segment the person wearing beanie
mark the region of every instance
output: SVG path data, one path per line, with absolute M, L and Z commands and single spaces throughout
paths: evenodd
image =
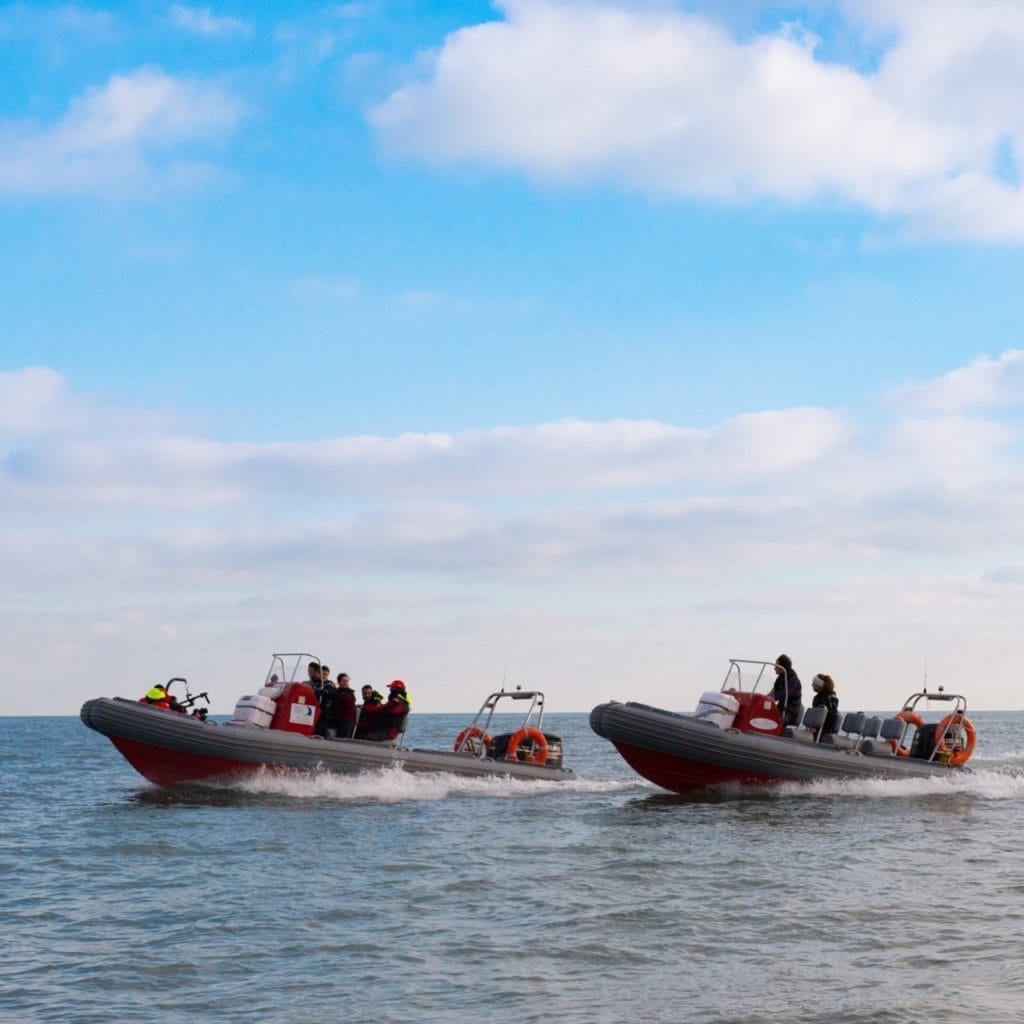
M 777 705 L 784 726 L 794 726 L 799 724 L 802 713 L 802 686 L 798 676 L 792 666 L 792 661 L 788 655 L 782 653 L 776 660 L 774 666 L 776 678 L 772 693 Z

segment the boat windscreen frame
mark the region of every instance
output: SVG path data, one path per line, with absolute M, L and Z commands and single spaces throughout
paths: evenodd
M 271 677 L 277 673 L 279 683 L 305 682 L 307 678 L 299 676 L 299 672 L 310 663 L 322 665 L 321 659 L 316 655 L 305 652 L 283 652 L 272 654 L 272 661 L 265 680 L 265 686 L 271 685 Z M 294 658 L 293 662 L 285 661 Z M 287 665 L 291 664 L 290 671 Z
M 772 685 L 766 688 L 771 689 L 774 685 L 774 672 L 775 662 L 756 659 L 730 658 L 726 676 L 721 688 L 721 693 L 729 690 L 756 693 L 769 670 L 768 679 Z M 744 679 L 742 666 L 760 666 L 753 683 L 749 688 L 745 688 L 743 684 Z

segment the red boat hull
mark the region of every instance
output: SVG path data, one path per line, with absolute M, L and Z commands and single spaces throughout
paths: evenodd
M 110 740 L 128 761 L 143 777 L 157 785 L 168 786 L 242 774 L 251 774 L 259 770 L 259 766 L 251 763 L 188 752 L 181 752 L 117 736 L 109 736 Z
M 220 725 L 131 701 L 115 698 L 95 698 L 84 703 L 80 715 L 85 725 L 107 737 L 138 773 L 158 786 L 253 776 L 265 770 L 319 772 L 355 775 L 374 769 L 397 769 L 410 772 L 448 773 L 471 778 L 506 777 L 560 781 L 576 777 L 573 772 L 558 765 L 470 756 L 448 749 L 427 750 L 365 740 L 328 740 L 309 736 L 298 730 L 263 728 L 253 725 Z
M 732 783 L 745 785 L 776 783 L 783 780 L 778 776 L 757 773 L 696 760 L 641 747 L 618 741 L 613 741 L 614 745 L 624 759 L 638 774 L 659 786 L 680 794 L 698 791 L 710 786 Z

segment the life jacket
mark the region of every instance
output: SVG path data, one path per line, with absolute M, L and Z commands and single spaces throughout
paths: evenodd
M 383 734 L 389 739 L 395 740 L 401 732 L 404 721 L 410 710 L 411 702 L 406 693 L 392 694 L 376 719 L 374 731 L 379 734 Z
M 169 710 L 171 707 L 169 695 L 162 686 L 154 686 L 148 690 L 144 696 L 139 698 L 139 702 Z
M 376 729 L 379 717 L 381 713 L 384 709 L 384 705 L 371 701 L 367 701 L 362 705 L 358 721 L 356 726 L 355 735 L 361 737 Z

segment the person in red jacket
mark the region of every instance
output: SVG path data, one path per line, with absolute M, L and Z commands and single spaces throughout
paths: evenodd
M 333 720 L 335 730 L 338 738 L 351 738 L 354 733 L 358 714 L 355 692 L 351 689 L 349 675 L 345 673 L 340 673 L 337 677 L 337 689 Z
M 367 684 L 362 689 L 363 704 L 360 709 L 359 717 L 355 727 L 355 738 L 362 739 L 374 738 L 368 735 L 376 730 L 378 718 L 384 707 L 383 696 Z
M 139 702 L 164 709 L 184 712 L 185 708 L 171 695 L 167 684 L 156 684 L 148 690 Z
M 373 729 L 366 735 L 367 739 L 382 741 L 395 741 L 404 730 L 406 718 L 411 706 L 411 701 L 403 681 L 395 679 L 389 686 L 389 698 L 377 716 Z
M 165 709 L 170 709 L 170 704 L 169 695 L 164 684 L 156 684 L 148 690 L 143 697 L 139 698 L 139 702 Z

